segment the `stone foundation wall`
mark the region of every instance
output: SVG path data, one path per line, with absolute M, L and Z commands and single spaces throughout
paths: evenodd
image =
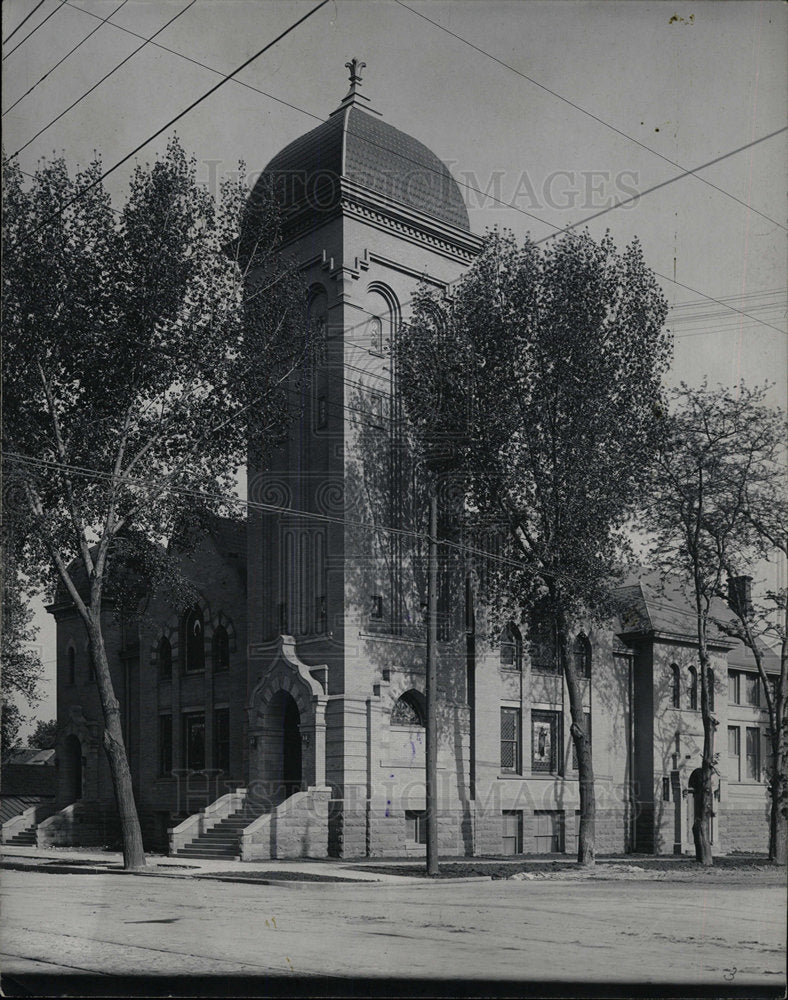
M 36 834 L 38 847 L 64 846 L 99 846 L 120 849 L 122 843 L 119 819 L 113 806 L 101 803 L 78 802 L 64 808 L 38 825 Z
M 328 853 L 330 857 L 344 858 L 365 857 L 368 851 L 366 804 L 362 802 L 350 804 L 341 799 L 332 799 L 329 804 L 328 823 Z
M 412 836 L 412 827 L 408 821 L 404 810 L 369 808 L 369 857 L 393 857 L 411 854 L 422 856 L 426 848 L 424 843 L 417 843 Z M 443 856 L 462 856 L 471 855 L 473 851 L 473 833 L 470 813 L 459 810 L 445 810 L 438 813 L 438 851 Z
M 242 856 L 244 861 L 274 858 L 325 858 L 328 852 L 328 822 L 329 790 L 313 790 L 297 793 L 247 828 L 242 837 Z
M 725 839 L 726 852 L 740 851 L 744 852 L 767 853 L 769 841 L 769 806 L 758 809 L 742 809 L 720 808 L 718 814 L 720 823 Z

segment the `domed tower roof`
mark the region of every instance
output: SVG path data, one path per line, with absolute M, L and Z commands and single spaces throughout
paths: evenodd
M 359 71 L 365 64 L 354 60 L 347 64 L 351 71 L 351 88 L 339 107 L 328 119 L 306 134 L 290 143 L 270 161 L 258 181 L 252 199 L 271 183 L 286 217 L 305 209 L 318 214 L 329 212 L 338 206 L 342 184 L 359 187 L 380 197 L 393 209 L 403 207 L 458 229 L 470 232 L 468 212 L 458 185 L 445 164 L 424 144 L 382 120 L 377 112 L 366 105 L 368 98 L 358 91 Z

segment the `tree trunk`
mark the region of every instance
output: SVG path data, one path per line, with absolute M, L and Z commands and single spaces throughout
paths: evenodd
M 435 876 L 439 874 L 438 845 L 437 745 L 438 741 L 437 700 L 437 586 L 438 578 L 437 555 L 437 494 L 435 486 L 430 485 L 429 520 L 428 610 L 426 664 L 426 745 L 425 749 L 426 777 L 425 784 L 427 833 L 426 856 L 426 875 Z
M 701 768 L 701 783 L 700 796 L 695 792 L 695 820 L 693 824 L 693 832 L 697 861 L 705 866 L 713 866 L 712 841 L 713 793 L 712 784 L 715 724 L 711 715 L 708 685 L 709 669 L 709 659 L 706 638 L 705 619 L 699 613 L 698 624 L 701 700 L 701 711 L 704 735 Z
M 772 747 L 772 772 L 770 786 L 771 805 L 769 851 L 770 860 L 781 865 L 788 863 L 788 715 L 786 711 L 788 680 L 785 662 L 787 639 L 783 643 L 781 671 L 773 704 Z
M 577 755 L 580 799 L 580 820 L 577 859 L 579 864 L 587 866 L 595 866 L 595 818 L 596 810 L 593 766 L 590 734 L 586 732 L 586 724 L 583 710 L 581 678 L 577 674 L 574 662 L 570 653 L 568 635 L 559 631 L 560 652 L 569 695 L 570 709 L 572 721 L 571 732 Z
M 121 826 L 125 870 L 145 868 L 146 863 L 138 815 L 134 798 L 131 776 L 122 729 L 120 709 L 112 684 L 100 620 L 100 611 L 92 616 L 88 624 L 89 643 L 104 719 L 103 741 L 111 772 L 117 808 Z

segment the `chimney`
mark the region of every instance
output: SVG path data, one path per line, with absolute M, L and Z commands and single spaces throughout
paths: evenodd
M 728 578 L 728 603 L 732 610 L 738 615 L 745 618 L 750 617 L 753 611 L 751 589 L 752 577 L 743 575 Z

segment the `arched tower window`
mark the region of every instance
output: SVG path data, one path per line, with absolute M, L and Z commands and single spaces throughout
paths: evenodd
M 391 725 L 414 727 L 424 727 L 426 722 L 426 708 L 423 695 L 413 689 L 402 694 L 395 704 L 391 714 Z
M 681 708 L 680 683 L 680 671 L 678 665 L 674 663 L 670 666 L 671 672 L 671 682 L 672 686 L 671 691 L 672 699 L 672 707 L 677 708 Z
M 158 653 L 159 677 L 165 680 L 171 679 L 172 675 L 172 648 L 169 639 L 164 635 L 159 642 Z
M 692 710 L 697 710 L 698 706 L 698 674 L 697 669 L 693 666 L 689 666 L 689 687 L 688 691 L 689 697 L 689 708 Z
M 504 627 L 501 632 L 500 643 L 500 667 L 513 670 L 521 670 L 522 664 L 522 645 L 519 631 L 514 625 L 510 624 Z
M 205 664 L 204 633 L 204 625 L 202 611 L 197 604 L 186 612 L 184 620 L 185 671 L 190 672 L 196 672 L 204 670 Z
M 573 644 L 572 653 L 575 669 L 578 676 L 587 677 L 591 677 L 591 646 L 587 636 L 583 633 L 579 633 L 575 639 Z
M 226 629 L 223 625 L 219 625 L 214 631 L 213 637 L 212 660 L 214 673 L 229 670 L 229 637 Z

